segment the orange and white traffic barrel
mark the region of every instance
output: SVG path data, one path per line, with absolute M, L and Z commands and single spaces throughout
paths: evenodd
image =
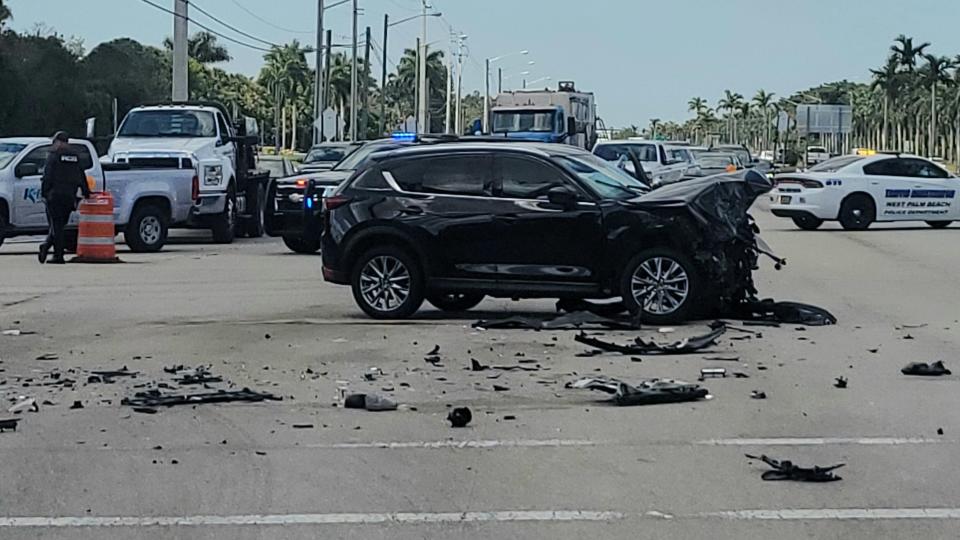
M 79 208 L 79 231 L 76 255 L 72 262 L 104 263 L 109 262 L 119 262 L 116 253 L 115 239 L 116 233 L 114 218 L 114 200 L 111 192 L 93 192 L 90 197 L 81 201 Z

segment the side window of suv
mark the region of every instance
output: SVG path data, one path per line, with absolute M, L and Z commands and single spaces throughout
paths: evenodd
M 405 192 L 428 193 L 455 195 L 491 196 L 493 183 L 492 164 L 489 156 L 479 155 L 437 157 L 427 156 L 403 162 L 388 169 L 398 184 Z
M 528 199 L 546 198 L 547 193 L 551 188 L 566 185 L 563 174 L 557 169 L 549 165 L 530 158 L 515 156 L 499 156 L 495 159 L 501 182 L 500 196 L 505 198 Z
M 934 179 L 947 178 L 948 174 L 941 168 L 925 160 L 908 158 L 902 160 L 903 164 L 903 175 L 916 178 L 929 178 Z
M 901 164 L 902 159 L 892 158 L 873 162 L 868 164 L 863 167 L 863 170 L 866 175 L 879 176 L 904 176 Z

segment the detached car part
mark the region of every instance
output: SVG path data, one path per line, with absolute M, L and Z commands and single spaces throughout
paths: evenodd
M 650 379 L 642 382 L 638 385 L 632 385 L 614 378 L 598 377 L 580 379 L 566 385 L 567 388 L 598 390 L 613 395 L 611 402 L 619 406 L 630 406 L 694 401 L 707 397 L 709 393 L 707 389 L 699 385 L 670 379 Z

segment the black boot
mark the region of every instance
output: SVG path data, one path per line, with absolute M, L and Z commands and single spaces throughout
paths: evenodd
M 45 242 L 40 244 L 38 255 L 38 259 L 41 264 L 45 263 L 47 259 L 50 247 L 48 243 Z

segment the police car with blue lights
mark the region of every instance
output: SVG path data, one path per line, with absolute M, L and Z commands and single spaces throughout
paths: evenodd
M 823 162 L 803 172 L 779 174 L 775 178 L 775 187 L 770 193 L 771 210 L 774 215 L 791 219 L 802 230 L 815 230 L 825 221 L 839 221 L 843 228 L 849 230 L 866 230 L 873 222 L 922 221 L 935 228 L 947 227 L 955 220 L 960 220 L 960 208 L 957 197 L 960 192 L 960 180 L 935 162 L 918 156 L 880 153 L 873 155 L 851 155 L 837 157 Z

